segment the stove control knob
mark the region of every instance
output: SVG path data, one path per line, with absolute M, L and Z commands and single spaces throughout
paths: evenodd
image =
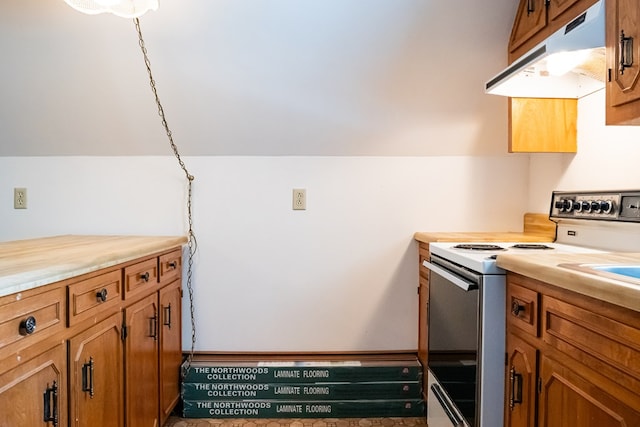
M 574 209 L 576 205 L 573 200 L 569 199 L 568 199 L 564 201 L 564 210 L 567 212 L 572 212 Z
M 582 201 L 584 202 L 581 202 L 581 210 L 579 211 L 584 211 L 585 213 L 589 213 L 591 210 L 591 203 L 586 201 Z
M 574 204 L 573 200 L 567 199 L 561 199 L 556 201 L 554 205 L 557 210 L 558 208 L 559 212 L 571 212 L 573 208 Z
M 591 212 L 595 213 L 599 213 L 601 209 L 601 201 L 594 201 L 592 202 L 591 203 Z
M 607 214 L 611 213 L 613 209 L 613 202 L 609 200 L 605 201 L 601 201 L 600 204 L 600 209 L 602 213 Z

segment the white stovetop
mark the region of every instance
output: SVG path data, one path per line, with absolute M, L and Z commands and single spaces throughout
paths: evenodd
M 513 248 L 514 245 L 522 244 L 531 245 L 536 243 L 526 242 L 527 243 L 518 242 L 435 242 L 430 244 L 429 248 L 431 253 L 468 268 L 479 273 L 488 274 L 505 274 L 504 270 L 496 266 L 496 260 L 492 256 L 504 254 L 567 253 L 595 253 L 602 252 L 601 250 L 579 246 L 555 243 L 541 242 L 540 245 L 544 245 L 553 249 L 523 249 Z M 504 249 L 498 250 L 481 250 L 459 249 L 454 246 L 465 244 L 487 244 L 499 246 Z

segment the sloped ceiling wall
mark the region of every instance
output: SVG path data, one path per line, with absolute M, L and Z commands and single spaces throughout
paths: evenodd
M 140 18 L 159 92 L 177 143 L 185 155 L 319 155 L 372 156 L 485 155 L 503 154 L 506 149 L 506 99 L 483 95 L 483 83 L 505 65 L 506 44 L 517 1 L 339 0 L 163 0 L 159 9 Z M 70 9 L 62 0 L 3 0 L 0 4 L 0 94 L 0 156 L 101 155 L 171 155 L 157 115 L 132 21 L 109 15 L 87 16 Z

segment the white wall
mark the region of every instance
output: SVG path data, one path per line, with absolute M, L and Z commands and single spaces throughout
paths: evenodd
M 412 236 L 417 231 L 520 230 L 526 199 L 528 160 L 526 156 L 506 156 L 488 157 L 189 157 L 184 159 L 194 175 L 194 219 L 199 245 L 194 276 L 199 351 L 326 351 L 411 350 L 417 347 L 417 251 Z M 171 157 L 0 157 L 0 240 L 73 233 L 106 234 L 184 234 L 184 178 Z M 28 210 L 12 210 L 12 187 L 28 187 Z M 307 188 L 307 211 L 291 210 L 291 190 L 295 187 Z M 185 328 L 186 348 L 191 329 Z
M 555 190 L 599 190 L 640 189 L 640 126 L 605 126 L 605 92 L 602 90 L 579 100 L 578 109 L 578 152 L 574 154 L 535 154 L 530 156 L 529 199 L 529 211 L 548 212 L 551 192 Z
M 144 16 L 141 22 L 155 78 L 176 143 L 195 177 L 194 221 L 200 247 L 194 272 L 199 351 L 316 351 L 401 350 L 417 348 L 417 255 L 412 236 L 415 231 L 520 230 L 527 202 L 528 155 L 506 155 L 507 100 L 483 94 L 483 83 L 506 64 L 506 44 L 517 4 L 512 0 L 469 1 L 379 0 L 183 0 L 162 2 L 159 10 Z M 112 16 L 85 16 L 69 8 L 62 0 L 3 0 L 0 4 L 0 94 L 0 240 L 70 233 L 107 234 L 185 234 L 185 181 L 173 159 L 156 112 L 132 22 Z M 308 210 L 303 212 L 291 211 L 291 191 L 295 186 L 308 189 Z M 12 210 L 13 187 L 28 187 L 28 210 Z

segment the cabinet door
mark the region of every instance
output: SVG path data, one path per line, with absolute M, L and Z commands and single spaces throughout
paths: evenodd
M 542 389 L 540 397 L 539 418 L 539 426 L 544 427 L 585 427 L 604 426 L 611 427 L 636 426 L 640 425 L 640 403 L 636 395 L 608 380 L 604 377 L 601 382 L 587 381 L 570 369 L 551 359 L 542 357 L 541 366 Z
M 61 343 L 48 351 L 0 375 L 0 427 L 44 427 L 67 426 L 67 416 L 66 403 L 67 399 L 66 366 L 66 355 L 65 346 Z
M 607 63 L 609 77 L 606 88 L 607 105 L 606 120 L 607 125 L 620 124 L 640 124 L 640 5 L 637 0 L 606 0 L 606 14 L 607 18 L 606 29 Z M 623 44 L 620 37 L 624 34 L 626 40 Z M 623 67 L 622 63 L 627 63 Z
M 554 30 L 559 28 L 569 23 L 571 19 L 575 18 L 590 6 L 596 2 L 596 0 L 550 0 L 548 7 L 548 23 L 552 26 Z
M 124 377 L 123 360 L 123 347 L 121 335 L 122 323 L 122 312 L 117 312 L 105 320 L 86 330 L 69 340 L 71 397 L 70 401 L 71 427 L 93 427 L 107 424 L 116 427 L 124 426 L 124 416 L 123 381 Z
M 181 281 L 177 280 L 159 291 L 161 320 L 160 329 L 160 414 L 161 421 L 159 425 L 163 425 L 180 398 L 180 368 L 182 361 L 181 322 L 181 302 L 182 294 Z
M 159 425 L 158 395 L 159 391 L 158 370 L 159 356 L 158 347 L 158 297 L 155 293 L 124 309 L 127 328 L 127 338 L 125 342 L 126 410 L 126 427 L 154 427 Z
M 511 34 L 509 44 L 509 53 L 511 54 L 546 27 L 546 11 L 545 0 L 521 0 L 518 7 Z M 516 57 L 512 59 L 517 59 L 517 55 Z
M 577 152 L 577 99 L 549 99 L 527 98 L 510 98 L 509 108 L 509 152 L 513 153 L 520 152 L 554 152 L 573 153 Z
M 535 427 L 536 391 L 537 359 L 537 350 L 511 332 L 507 336 L 506 346 L 508 357 L 505 393 L 506 404 L 505 427 Z

